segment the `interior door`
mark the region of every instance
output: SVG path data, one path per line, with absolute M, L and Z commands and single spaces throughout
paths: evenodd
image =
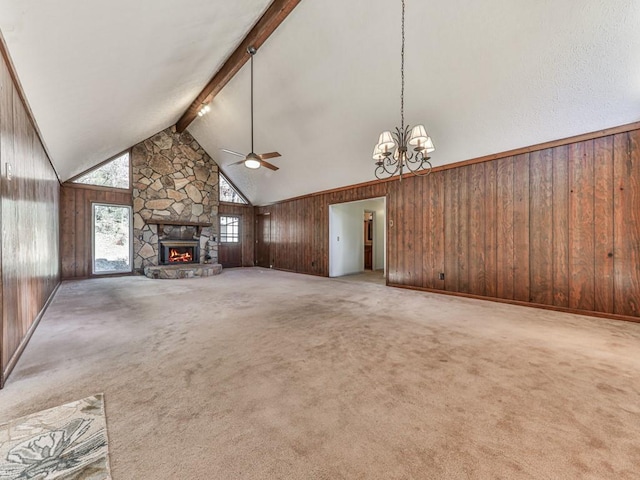
M 242 246 L 240 226 L 241 224 L 241 217 L 237 215 L 220 215 L 220 241 L 218 253 L 218 262 L 225 268 L 242 267 Z
M 271 238 L 270 219 L 270 215 L 267 214 L 257 215 L 256 244 L 256 265 L 267 268 L 271 268 L 272 264 L 271 257 Z

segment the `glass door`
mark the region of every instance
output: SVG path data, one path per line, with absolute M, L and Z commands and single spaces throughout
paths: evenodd
M 132 210 L 130 206 L 122 205 L 92 203 L 92 226 L 92 270 L 93 274 L 127 273 L 132 271 Z

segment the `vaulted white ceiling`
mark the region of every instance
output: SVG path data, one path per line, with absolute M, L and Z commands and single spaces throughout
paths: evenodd
M 640 120 L 640 3 L 635 0 L 483 0 L 407 0 L 407 24 L 405 112 L 408 124 L 424 123 L 436 143 L 433 165 L 440 165 Z M 204 1 L 139 0 L 34 2 L 3 0 L 0 4 L 0 27 L 55 165 L 63 180 L 173 124 L 266 8 L 268 0 Z M 239 158 L 220 152 L 221 147 L 245 153 L 250 149 L 249 108 L 249 70 L 248 63 L 211 103 L 211 113 L 194 121 L 188 129 L 254 205 L 373 179 L 372 149 L 380 131 L 399 125 L 400 0 L 303 0 L 255 56 L 256 152 L 279 151 L 283 156 L 272 161 L 280 170 L 248 170 L 243 165 L 230 166 Z
M 48 1 L 1 0 L 0 5 L 0 27 L 27 98 L 58 173 L 65 180 L 126 149 L 176 122 L 181 115 L 269 5 L 270 0 L 107 0 L 70 0 Z

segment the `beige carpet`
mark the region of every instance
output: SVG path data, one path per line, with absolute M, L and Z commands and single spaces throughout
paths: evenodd
M 0 422 L 101 391 L 105 394 L 113 479 L 402 479 L 406 478 L 541 479 L 640 479 L 640 325 L 385 287 L 377 284 L 320 278 L 259 269 L 227 270 L 218 277 L 171 281 L 132 277 L 65 282 L 0 396 Z

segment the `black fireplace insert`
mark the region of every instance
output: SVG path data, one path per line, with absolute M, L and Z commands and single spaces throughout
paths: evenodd
M 163 265 L 193 263 L 200 263 L 200 249 L 198 240 L 160 240 L 160 264 Z

